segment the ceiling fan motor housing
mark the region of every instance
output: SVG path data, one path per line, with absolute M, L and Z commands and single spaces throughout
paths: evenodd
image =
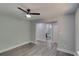
M 27 14 L 29 14 L 30 10 L 31 9 L 27 9 Z

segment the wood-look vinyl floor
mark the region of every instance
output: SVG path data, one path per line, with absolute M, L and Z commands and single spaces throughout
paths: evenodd
M 0 56 L 74 56 L 71 54 L 60 51 L 58 51 L 56 45 L 54 44 L 52 44 L 52 47 L 49 47 L 46 42 L 44 42 L 38 41 L 37 44 L 31 43 L 21 46 L 11 50 L 1 53 L 0 52 Z

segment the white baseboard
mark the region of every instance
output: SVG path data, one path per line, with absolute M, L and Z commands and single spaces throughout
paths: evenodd
M 3 50 L 0 50 L 0 53 L 8 51 L 17 47 L 27 44 L 31 42 L 37 44 L 33 41 L 28 41 L 30 42 L 27 42 L 20 44 L 13 46 Z M 77 56 L 77 54 L 76 53 L 69 50 L 58 48 L 57 49 L 57 50 L 62 51 L 68 53 L 73 54 Z
M 75 51 L 77 52 L 77 56 L 79 56 L 79 51 Z
M 72 54 L 76 56 L 77 56 L 76 52 L 71 51 L 66 49 L 57 48 L 57 50 L 68 53 Z
M 13 46 L 3 50 L 0 50 L 0 53 L 8 51 L 17 47 L 27 44 L 33 41 L 28 41 L 30 42 L 27 42 L 20 44 Z

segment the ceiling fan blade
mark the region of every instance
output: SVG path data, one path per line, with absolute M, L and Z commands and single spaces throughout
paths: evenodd
M 30 13 L 30 9 L 26 9 L 28 10 L 26 11 L 23 9 L 19 7 L 17 7 L 18 9 L 26 13 L 26 14 L 35 15 L 40 15 L 40 13 Z
M 23 9 L 19 7 L 17 7 L 18 9 L 26 13 L 28 12 Z
M 40 13 L 30 13 L 28 14 L 35 15 L 40 15 Z

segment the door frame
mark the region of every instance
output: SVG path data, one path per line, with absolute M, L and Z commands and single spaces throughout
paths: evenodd
M 56 21 L 53 22 L 37 22 L 35 25 L 35 31 L 36 29 L 36 24 L 40 23 L 51 24 L 52 24 L 52 27 L 54 23 L 56 24 L 58 22 Z M 36 30 L 35 32 L 35 42 L 36 40 Z M 52 32 L 53 32 L 53 31 L 52 30 Z M 53 39 L 52 38 L 52 40 L 53 40 Z

